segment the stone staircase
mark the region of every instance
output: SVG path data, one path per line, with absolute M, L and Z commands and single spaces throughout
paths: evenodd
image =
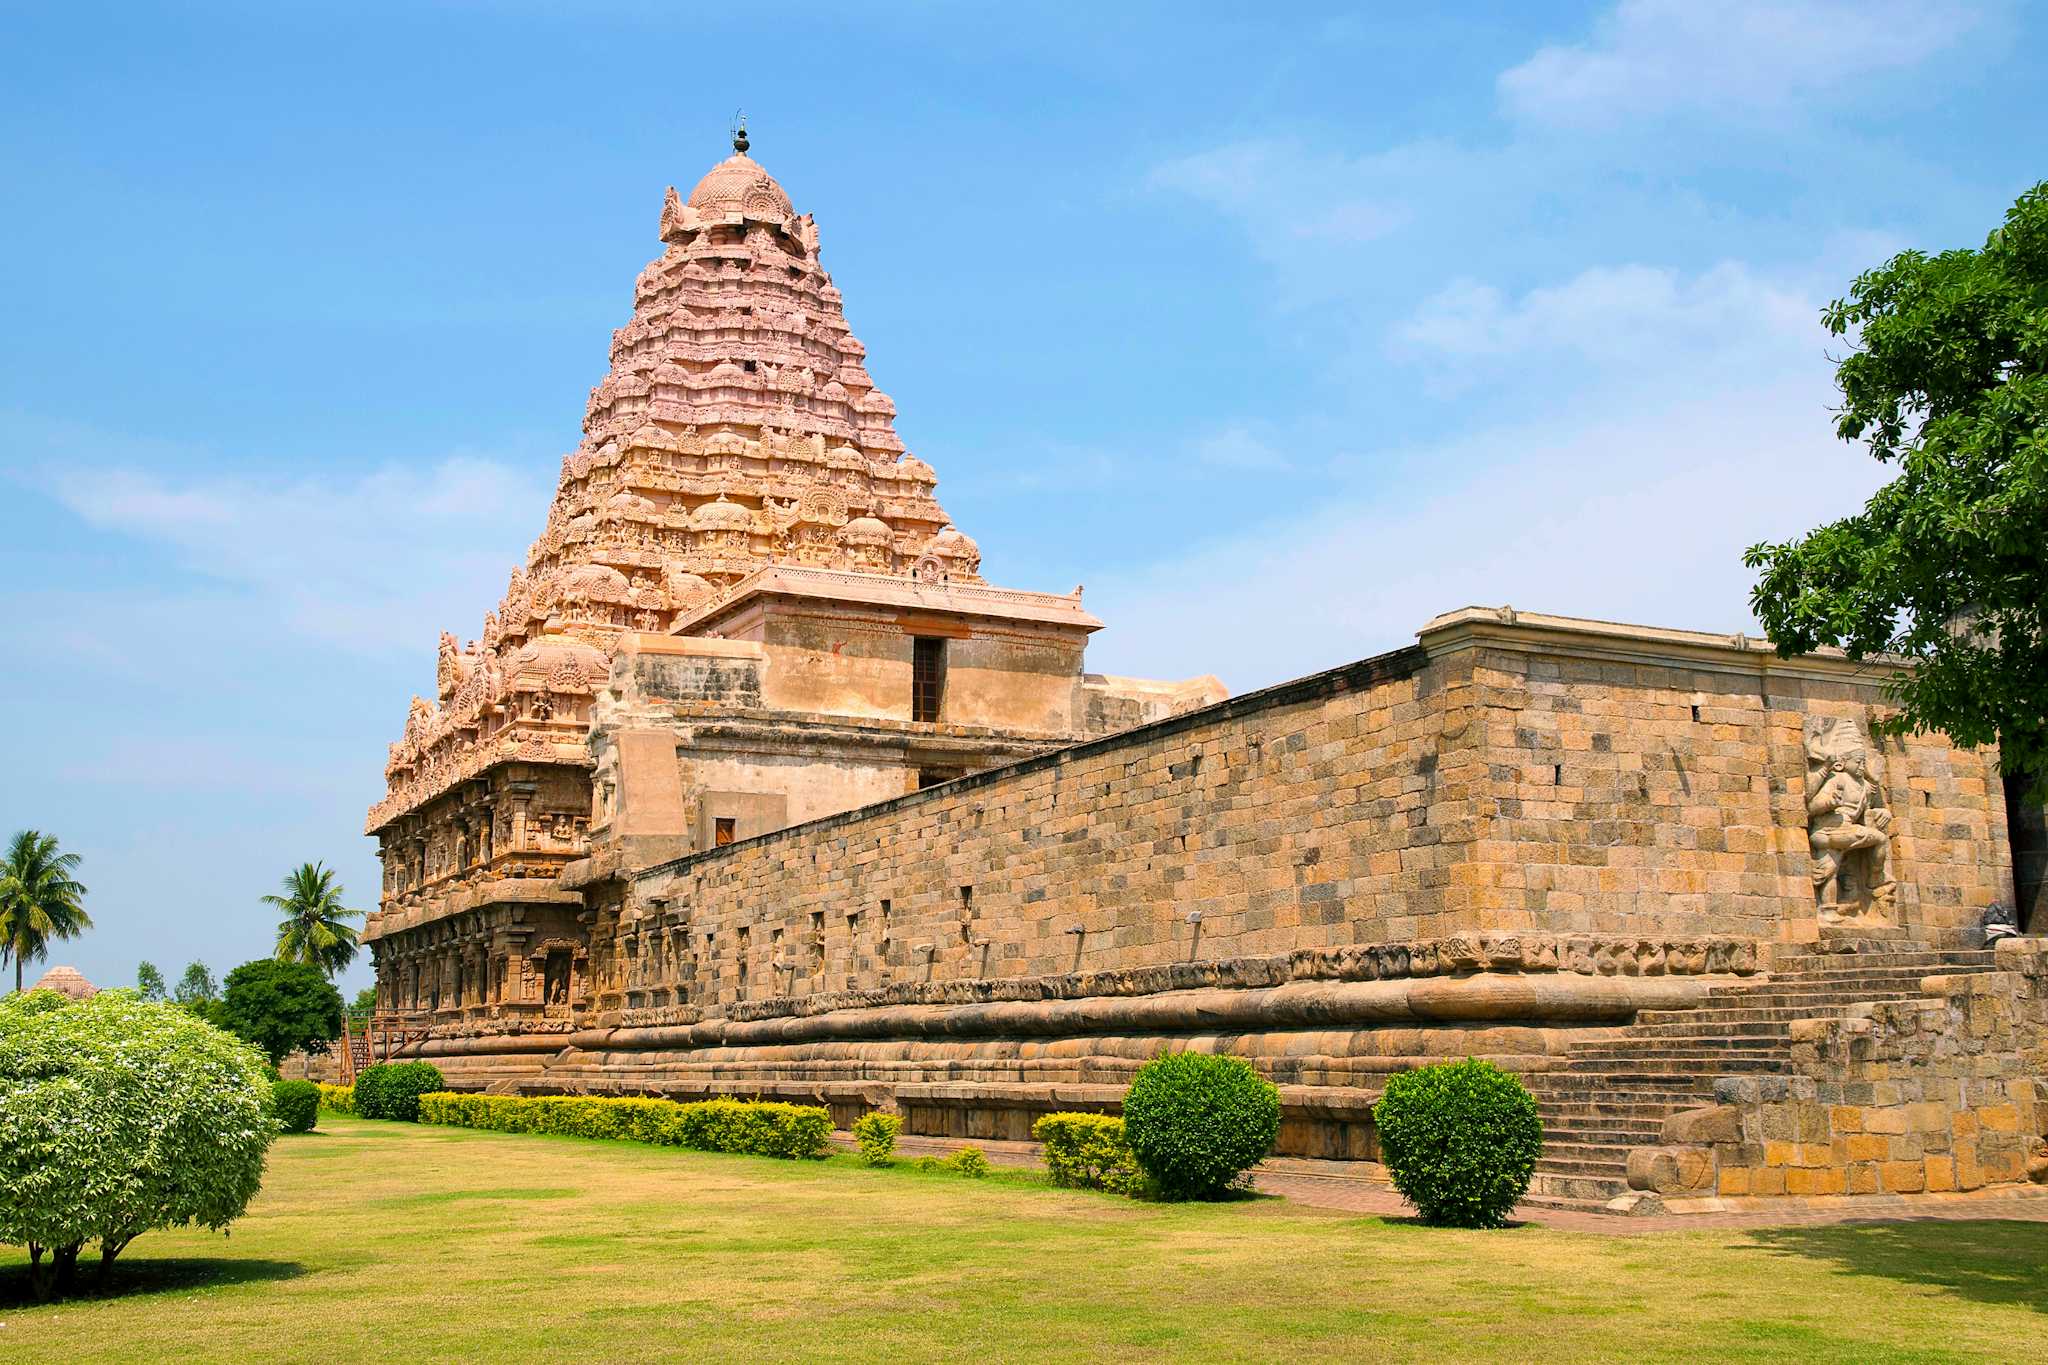
M 1916 998 L 1924 976 L 1993 971 L 1991 950 L 1921 950 L 1878 941 L 1829 943 L 1829 950 L 1780 957 L 1769 978 L 1715 986 L 1702 1006 L 1640 1011 L 1634 1023 L 1613 1036 L 1574 1045 L 1561 1068 L 1524 1075 L 1544 1121 L 1545 1143 L 1527 1203 L 1553 1207 L 1596 1208 L 1627 1192 L 1626 1159 L 1631 1148 L 1659 1144 L 1663 1120 L 1681 1110 L 1713 1103 L 1716 1078 L 1744 1074 L 1787 1074 L 1791 1066 L 1791 1021 L 1840 1015 L 1857 1003 Z

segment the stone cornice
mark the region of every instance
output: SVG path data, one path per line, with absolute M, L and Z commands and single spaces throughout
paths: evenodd
M 1740 633 L 1722 634 L 1643 626 L 1490 607 L 1469 606 L 1434 617 L 1418 631 L 1418 641 L 1432 660 L 1476 649 L 1500 649 L 1528 653 L 1556 653 L 1582 659 L 1660 667 L 1681 667 L 1767 678 L 1771 676 L 1817 679 L 1879 687 L 1893 674 L 1911 666 L 1911 661 L 1897 656 L 1876 656 L 1858 661 L 1833 648 L 1810 654 L 1780 656 L 1770 642 Z
M 922 581 L 913 578 L 779 564 L 758 569 L 706 603 L 679 616 L 672 629 L 678 634 L 693 634 L 711 626 L 755 598 L 774 595 L 821 599 L 926 612 L 951 613 L 994 619 L 1031 621 L 1093 632 L 1104 624 L 1082 608 L 1079 593 L 1059 595 L 966 584 Z

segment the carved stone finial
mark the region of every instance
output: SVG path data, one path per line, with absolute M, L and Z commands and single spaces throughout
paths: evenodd
M 750 145 L 744 112 L 736 112 L 732 132 L 732 145 L 735 153 L 745 155 L 748 151 Z

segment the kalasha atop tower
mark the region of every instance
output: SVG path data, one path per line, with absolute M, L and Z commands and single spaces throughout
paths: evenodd
M 388 792 L 367 817 L 385 863 L 384 907 L 368 938 L 510 904 L 583 904 L 558 881 L 562 869 L 634 837 L 645 856 L 675 856 L 915 789 L 1206 699 L 1219 689 L 1092 678 L 1080 672 L 1086 636 L 1100 625 L 1072 595 L 1014 592 L 982 583 L 979 550 L 938 505 L 932 468 L 907 452 L 820 256 L 817 224 L 753 158 L 744 133 L 685 198 L 669 188 L 658 223 L 664 250 L 637 278 L 632 318 L 613 335 L 609 373 L 590 394 L 578 448 L 566 456 L 543 529 L 473 642 L 441 636 L 435 701 L 416 697 L 386 766 Z M 638 774 L 636 814 L 622 817 L 630 768 Z

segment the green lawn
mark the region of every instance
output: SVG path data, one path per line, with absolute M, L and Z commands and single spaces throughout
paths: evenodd
M 227 1239 L 199 1233 L 150 1233 L 124 1257 L 114 1295 L 37 1308 L 27 1303 L 25 1254 L 0 1249 L 0 1360 L 839 1359 L 1255 1359 L 1746 1360 L 2048 1359 L 2048 1223 L 1946 1222 L 1615 1237 L 1527 1227 L 1477 1234 L 1327 1213 L 1267 1198 L 1214 1206 L 1157 1206 L 1050 1188 L 1019 1172 L 977 1182 L 946 1174 L 864 1169 L 848 1157 L 816 1164 L 322 1117 L 319 1132 L 277 1141 L 264 1193 Z

